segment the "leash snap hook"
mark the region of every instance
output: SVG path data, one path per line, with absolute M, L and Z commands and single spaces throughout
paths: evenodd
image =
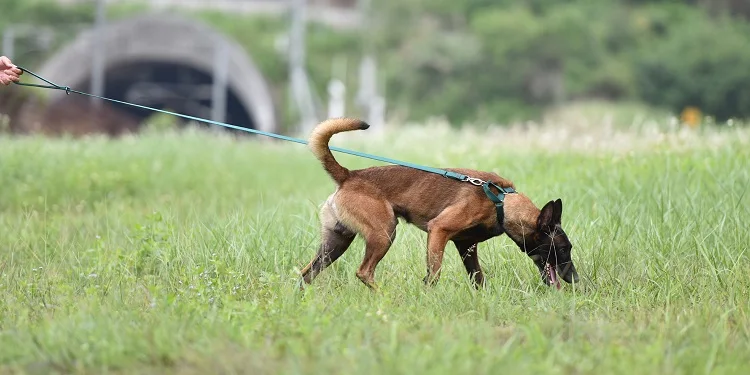
M 476 186 L 481 186 L 486 183 L 486 182 L 478 178 L 467 177 L 465 181 L 466 181 Z

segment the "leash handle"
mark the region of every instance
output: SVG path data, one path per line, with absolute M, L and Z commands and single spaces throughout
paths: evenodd
M 71 91 L 70 87 L 66 86 L 60 86 L 44 78 L 29 70 L 19 66 L 17 68 L 24 72 L 25 72 L 43 81 L 49 85 L 30 84 L 30 83 L 15 82 L 17 85 L 31 87 L 51 89 L 60 90 L 65 91 L 68 96 Z

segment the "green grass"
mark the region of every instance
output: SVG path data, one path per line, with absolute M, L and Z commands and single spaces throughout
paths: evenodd
M 573 256 L 582 281 L 574 288 L 566 284 L 561 291 L 544 287 L 532 262 L 505 237 L 489 240 L 479 250 L 489 286 L 483 291 L 472 290 L 454 247 L 448 245 L 441 282 L 425 288 L 425 234 L 400 224 L 397 240 L 376 271 L 381 293 L 372 293 L 353 275 L 364 253 L 360 239 L 306 291 L 298 292 L 296 271 L 312 259 L 318 244 L 317 207 L 335 187 L 306 148 L 299 145 L 237 140 L 199 133 L 151 134 L 114 140 L 90 139 L 0 138 L 0 373 L 48 374 L 54 371 L 80 373 L 416 374 L 519 373 L 568 374 L 745 374 L 750 372 L 749 220 L 750 151 L 745 130 L 729 129 L 689 142 L 674 134 L 675 144 L 615 151 L 560 150 L 527 143 L 440 131 L 405 129 L 400 135 L 373 136 L 368 133 L 334 139 L 334 144 L 435 166 L 463 166 L 493 170 L 510 179 L 539 205 L 559 197 L 564 201 L 563 223 L 574 244 Z M 341 163 L 354 169 L 374 164 L 369 161 L 340 154 Z

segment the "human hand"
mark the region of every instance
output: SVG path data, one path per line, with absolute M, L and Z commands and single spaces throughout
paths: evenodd
M 13 82 L 18 82 L 23 71 L 14 65 L 8 57 L 4 56 L 0 56 L 0 84 L 5 85 L 9 85 Z

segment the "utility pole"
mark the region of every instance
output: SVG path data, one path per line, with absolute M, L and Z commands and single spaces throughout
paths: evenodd
M 346 87 L 345 83 L 346 73 L 346 64 L 347 62 L 345 57 L 334 58 L 332 63 L 331 76 L 328 85 L 328 118 L 342 117 L 346 115 Z
M 356 97 L 357 102 L 366 114 L 368 123 L 371 123 L 373 131 L 378 131 L 382 129 L 384 122 L 385 100 L 378 94 L 377 75 L 377 66 L 374 54 L 373 28 L 371 22 L 372 15 L 371 10 L 371 0 L 358 0 L 358 7 L 361 17 L 362 47 L 362 59 L 359 72 L 359 88 Z
M 15 35 L 15 31 L 13 26 L 7 26 L 3 34 L 2 49 L 2 54 L 7 57 L 12 59 L 14 54 Z
M 370 0 L 357 0 L 357 6 L 361 19 L 360 23 L 361 27 L 360 31 L 362 46 L 362 57 L 359 68 L 359 85 L 356 96 L 356 100 L 361 108 L 366 109 L 373 94 L 375 81 L 374 72 L 374 62 L 371 56 L 372 44 L 372 39 L 370 36 L 370 19 L 369 14 L 370 4 Z
M 300 115 L 301 125 L 301 130 L 306 133 L 310 131 L 317 121 L 315 107 L 313 100 L 305 67 L 305 54 L 306 44 L 305 39 L 307 0 L 290 0 L 291 22 L 289 40 L 289 60 L 290 90 Z
M 106 55 L 104 39 L 104 35 L 106 23 L 106 0 L 96 0 L 96 16 L 94 29 L 93 42 L 91 78 L 91 85 L 90 90 L 94 95 L 103 96 L 104 92 L 105 68 L 105 59 Z M 98 109 L 102 102 L 92 97 L 90 102 Z
M 227 96 L 227 86 L 229 66 L 228 47 L 225 41 L 221 40 L 215 41 L 212 95 L 212 120 L 219 122 L 226 122 Z

